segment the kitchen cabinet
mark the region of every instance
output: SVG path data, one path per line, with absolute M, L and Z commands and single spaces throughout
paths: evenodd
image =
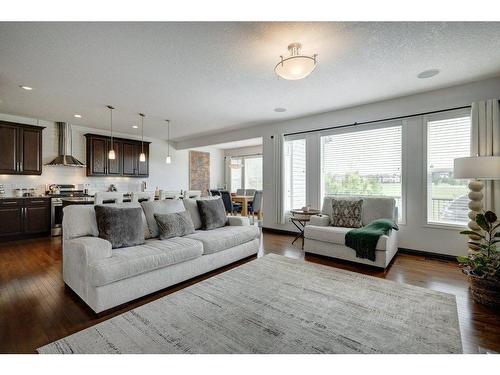
M 110 137 L 94 134 L 85 134 L 86 139 L 87 161 L 87 176 L 112 176 L 135 177 L 149 177 L 149 146 L 150 142 L 144 142 L 144 152 L 146 155 L 146 162 L 139 162 L 139 156 L 141 152 L 141 141 L 121 138 L 113 138 L 113 148 L 115 151 L 115 160 L 108 160 L 108 153 L 111 146 L 111 141 Z
M 44 198 L 8 198 L 0 199 L 0 239 L 20 239 L 24 237 L 30 237 L 34 235 L 50 235 L 51 224 L 50 217 L 51 213 L 50 204 L 50 198 L 42 197 Z
M 42 175 L 42 135 L 43 127 L 34 126 L 8 122 L 0 121 L 0 174 Z

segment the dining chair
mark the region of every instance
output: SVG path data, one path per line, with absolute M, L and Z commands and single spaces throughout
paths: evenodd
M 96 192 L 94 198 L 94 204 L 98 204 L 111 203 L 123 203 L 123 193 L 115 192 Z
M 169 199 L 176 199 L 180 197 L 181 196 L 180 191 L 161 190 L 159 190 L 159 198 L 160 200 Z
M 241 205 L 237 203 L 233 203 L 231 195 L 229 191 L 225 190 L 220 190 L 222 191 L 219 191 L 225 207 L 226 213 L 235 214 L 233 213 L 241 212 Z
M 184 196 L 185 198 L 189 198 L 193 199 L 200 198 L 201 196 L 201 190 L 189 190 L 184 192 Z
M 155 199 L 155 193 L 153 192 L 132 192 L 131 197 L 131 201 L 134 202 L 151 201 Z
M 220 195 L 220 190 L 216 189 L 210 189 L 209 191 L 211 196 L 220 196 L 221 194 Z
M 253 196 L 255 194 L 256 190 L 257 189 L 245 189 L 245 194 L 243 195 L 249 196 Z
M 237 189 L 236 191 L 236 195 L 240 196 L 244 196 L 245 194 L 245 189 Z
M 251 207 L 249 207 L 249 212 L 252 216 L 253 221 L 254 219 L 254 215 L 258 215 L 261 213 L 263 206 L 263 191 L 261 190 L 256 190 L 254 194 L 253 201 Z

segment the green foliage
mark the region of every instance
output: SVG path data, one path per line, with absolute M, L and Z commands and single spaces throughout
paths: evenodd
M 325 190 L 327 194 L 341 194 L 346 193 L 356 195 L 378 195 L 383 193 L 382 184 L 378 180 L 360 176 L 358 172 L 348 173 L 344 176 L 342 181 L 335 180 L 334 176 L 327 174 L 324 178 Z
M 500 242 L 497 238 L 500 234 L 497 230 L 500 226 L 500 222 L 495 225 L 498 217 L 492 212 L 488 210 L 485 214 L 476 214 L 476 222 L 481 229 L 480 231 L 465 230 L 459 233 L 466 235 L 475 235 L 481 237 L 479 241 L 471 241 L 470 243 L 478 247 L 478 251 L 470 251 L 468 256 L 461 256 L 457 257 L 458 262 L 463 268 L 466 273 L 480 277 L 498 280 L 500 279 L 500 253 L 497 248 L 496 243 Z

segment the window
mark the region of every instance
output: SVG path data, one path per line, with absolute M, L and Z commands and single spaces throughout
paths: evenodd
M 241 189 L 242 187 L 242 159 L 240 158 L 236 158 L 232 157 L 230 161 L 230 172 L 231 182 L 230 180 L 231 186 L 231 192 L 236 192 L 237 189 Z
M 470 156 L 470 116 L 452 118 L 427 121 L 427 223 L 465 225 L 468 221 L 468 180 L 458 180 L 453 178 L 453 162 L 455 158 Z
M 395 198 L 400 220 L 402 216 L 402 125 L 386 127 L 335 133 L 321 137 L 321 149 L 322 171 L 321 175 L 322 197 L 329 195 L 386 196 Z
M 262 180 L 263 176 L 262 163 L 262 156 L 255 156 L 251 157 L 244 157 L 244 188 L 249 189 L 262 190 Z
M 253 155 L 251 156 L 233 156 L 230 160 L 230 180 L 231 192 L 235 192 L 239 189 L 249 189 L 262 190 L 263 184 L 262 182 L 263 178 L 262 155 Z
M 295 140 L 285 140 L 284 145 L 284 179 L 285 201 L 284 208 L 287 213 L 290 209 L 301 208 L 306 205 L 306 139 L 297 139 Z

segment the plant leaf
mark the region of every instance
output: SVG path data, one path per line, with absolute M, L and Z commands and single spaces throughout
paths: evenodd
M 485 217 L 486 216 L 482 214 L 478 214 L 477 213 L 475 221 L 483 230 L 488 231 L 490 230 L 490 225 Z
M 487 222 L 491 224 L 496 222 L 497 221 L 497 217 L 495 213 L 491 211 L 486 211 L 484 215 L 485 218 Z
M 481 234 L 475 231 L 469 230 L 464 230 L 466 231 L 461 231 L 460 234 L 468 235 L 472 235 L 481 236 L 479 237 L 483 238 L 485 237 Z

